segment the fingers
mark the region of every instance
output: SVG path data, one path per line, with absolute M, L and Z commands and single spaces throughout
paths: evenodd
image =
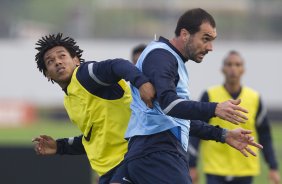
M 45 135 L 41 135 L 38 137 L 36 137 L 32 139 L 32 142 L 35 142 L 34 149 L 37 155 L 43 155 L 45 154 L 45 150 L 44 146 L 49 139 L 53 139 L 49 136 Z
M 241 129 L 240 128 L 240 133 L 243 134 L 251 134 L 253 132 L 251 130 Z
M 238 150 L 246 157 L 248 157 L 248 155 L 246 151 L 244 150 L 246 149 L 240 149 L 242 150 Z
M 247 111 L 246 109 L 236 105 L 235 106 L 234 104 L 233 109 L 239 111 L 246 113 L 248 113 L 248 109 Z
M 230 116 L 230 115 L 226 115 L 226 117 L 224 118 L 224 120 L 228 121 L 236 125 L 238 125 L 240 122 L 237 121 L 237 120 L 235 120 L 233 116 Z M 222 119 L 223 119 L 223 118 Z
M 243 134 L 242 136 L 243 142 L 247 143 L 247 144 L 255 147 L 261 149 L 263 149 L 263 146 L 262 145 L 257 143 L 254 141 L 254 137 L 247 134 L 251 132 L 252 131 L 248 130 L 241 129 L 241 133 Z
M 41 143 L 36 143 L 34 149 L 37 155 L 43 155 L 44 153 L 44 149 L 42 147 Z
M 153 108 L 153 104 L 152 102 L 155 96 L 155 89 L 151 83 L 149 82 L 148 82 L 144 83 L 144 84 L 140 86 L 139 91 L 141 99 L 143 100 L 147 107 L 152 108 Z
M 262 145 L 257 143 L 253 141 L 248 143 L 250 144 L 249 145 L 256 147 L 260 149 L 263 149 L 263 146 Z
M 238 100 L 230 100 L 217 104 L 215 111 L 215 115 L 224 120 L 226 120 L 232 123 L 237 125 L 240 123 L 244 123 L 248 120 L 247 116 L 243 113 L 247 113 L 248 112 L 247 110 L 243 108 L 238 106 L 238 104 L 240 104 L 241 99 L 236 99 Z
M 253 151 L 248 147 L 246 147 L 245 150 L 249 153 L 254 156 L 257 156 L 255 152 Z
M 248 153 L 249 153 L 254 156 L 258 156 L 257 155 L 253 150 L 246 146 L 243 148 L 238 150 L 246 157 L 248 157 Z
M 242 122 L 246 122 L 244 121 L 248 120 L 248 117 L 242 113 L 239 112 L 235 110 L 232 112 L 232 115 L 238 119 L 238 121 Z
M 239 105 L 241 103 L 241 99 L 237 99 L 233 100 L 235 99 L 230 99 L 230 102 L 235 105 Z
M 153 108 L 153 106 L 152 99 L 146 99 L 142 98 L 142 99 L 146 105 L 147 107 L 152 108 Z
M 40 135 L 41 138 L 45 140 L 52 140 L 53 138 L 49 136 L 45 135 Z
M 40 137 L 35 137 L 37 138 L 33 138 L 32 141 L 33 142 L 39 142 L 43 139 Z
M 152 108 L 153 108 L 153 104 L 151 100 L 148 102 L 147 103 L 147 107 Z
M 32 139 L 32 142 L 40 142 L 41 141 L 53 139 L 52 137 L 45 135 L 41 135 L 38 137 L 36 137 Z
M 226 113 L 226 118 L 224 119 L 234 124 L 238 125 L 240 123 L 245 123 L 248 118 L 243 114 L 237 111 L 233 110 L 230 113 L 229 111 L 227 115 Z

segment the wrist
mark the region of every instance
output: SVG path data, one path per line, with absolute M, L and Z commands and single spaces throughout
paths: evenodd
M 135 81 L 135 84 L 133 84 L 135 87 L 139 89 L 142 85 L 150 81 L 149 80 L 147 77 L 140 75 L 142 76 L 138 77 Z
M 214 117 L 218 117 L 218 114 L 217 111 L 218 113 L 219 103 L 212 102 L 214 110 L 213 118 Z
M 63 139 L 58 139 L 54 142 L 56 142 L 56 153 L 54 154 L 60 154 L 60 155 L 64 154 L 64 148 L 63 150 L 65 142 Z
M 223 127 L 221 136 L 220 141 L 221 143 L 225 143 L 226 141 L 226 139 L 228 131 L 228 130 L 224 128 Z

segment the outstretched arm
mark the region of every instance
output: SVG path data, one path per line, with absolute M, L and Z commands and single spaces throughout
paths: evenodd
M 35 142 L 34 148 L 35 152 L 39 155 L 53 155 L 57 154 L 64 155 L 62 154 L 73 155 L 78 155 L 85 154 L 85 151 L 82 142 L 82 135 L 80 136 L 68 138 L 64 138 L 56 140 L 49 136 L 45 135 L 40 135 L 40 136 L 33 139 L 32 142 Z
M 244 156 L 248 157 L 248 153 L 249 153 L 254 156 L 256 156 L 256 154 L 251 150 L 249 146 L 253 146 L 258 148 L 261 149 L 264 147 L 254 141 L 254 137 L 251 136 L 252 131 L 243 129 L 241 128 L 236 128 L 238 129 L 231 130 L 227 130 L 226 133 L 226 137 L 225 142 L 230 146 L 236 149 L 241 152 Z
M 191 146 L 195 148 L 195 153 L 197 153 L 197 150 L 199 142 L 198 138 L 206 140 L 214 140 L 218 142 L 225 143 L 241 152 L 244 156 L 248 156 L 247 152 L 255 156 L 257 155 L 249 148 L 249 146 L 253 146 L 258 148 L 262 150 L 263 146 L 255 142 L 253 137 L 250 135 L 252 131 L 239 128 L 232 130 L 223 129 L 218 126 L 213 126 L 208 124 L 204 122 L 199 121 L 198 120 L 196 124 L 195 121 L 191 121 L 190 137 L 191 136 L 198 137 L 196 138 L 192 138 L 193 141 Z M 195 161 L 192 156 L 192 158 L 191 162 Z M 196 155 L 194 153 L 194 159 L 196 159 Z
M 197 161 L 199 153 L 199 149 L 200 139 L 209 140 L 214 140 L 218 142 L 225 143 L 241 152 L 244 156 L 248 157 L 248 153 L 256 157 L 256 154 L 251 150 L 250 146 L 253 146 L 262 149 L 262 145 L 258 144 L 259 143 L 254 142 L 254 138 L 250 135 L 251 131 L 239 128 L 232 130 L 223 129 L 218 126 L 213 126 L 208 124 L 204 122 L 198 121 L 197 123 L 193 123 L 191 120 L 189 146 L 188 148 L 189 158 L 190 175 L 194 184 L 198 183 L 199 179 L 197 169 Z M 275 172 L 270 172 L 270 178 L 277 178 Z
M 171 116 L 183 119 L 196 120 L 204 120 L 216 116 L 220 118 L 231 122 L 237 125 L 239 122 L 243 122 L 248 118 L 244 115 L 247 111 L 237 105 L 240 104 L 240 100 L 229 100 L 225 102 L 220 103 L 198 102 L 184 99 L 178 96 L 176 92 L 176 87 L 179 80 L 178 70 L 178 66 L 176 58 L 169 52 L 163 49 L 155 49 L 149 53 L 143 63 L 142 69 L 144 74 L 148 77 L 156 89 L 157 99 L 164 113 Z

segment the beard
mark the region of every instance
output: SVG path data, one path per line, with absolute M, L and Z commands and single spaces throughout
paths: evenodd
M 184 49 L 185 57 L 197 63 L 201 63 L 202 61 L 201 59 L 197 59 L 197 55 L 195 46 L 194 46 L 195 44 L 193 42 L 193 37 L 189 37 L 188 41 L 184 44 Z

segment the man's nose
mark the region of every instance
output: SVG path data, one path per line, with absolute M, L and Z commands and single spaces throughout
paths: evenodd
M 60 65 L 62 62 L 62 60 L 60 59 L 56 59 L 55 61 L 56 65 Z
M 207 44 L 207 50 L 209 51 L 213 51 L 213 46 L 211 42 Z

